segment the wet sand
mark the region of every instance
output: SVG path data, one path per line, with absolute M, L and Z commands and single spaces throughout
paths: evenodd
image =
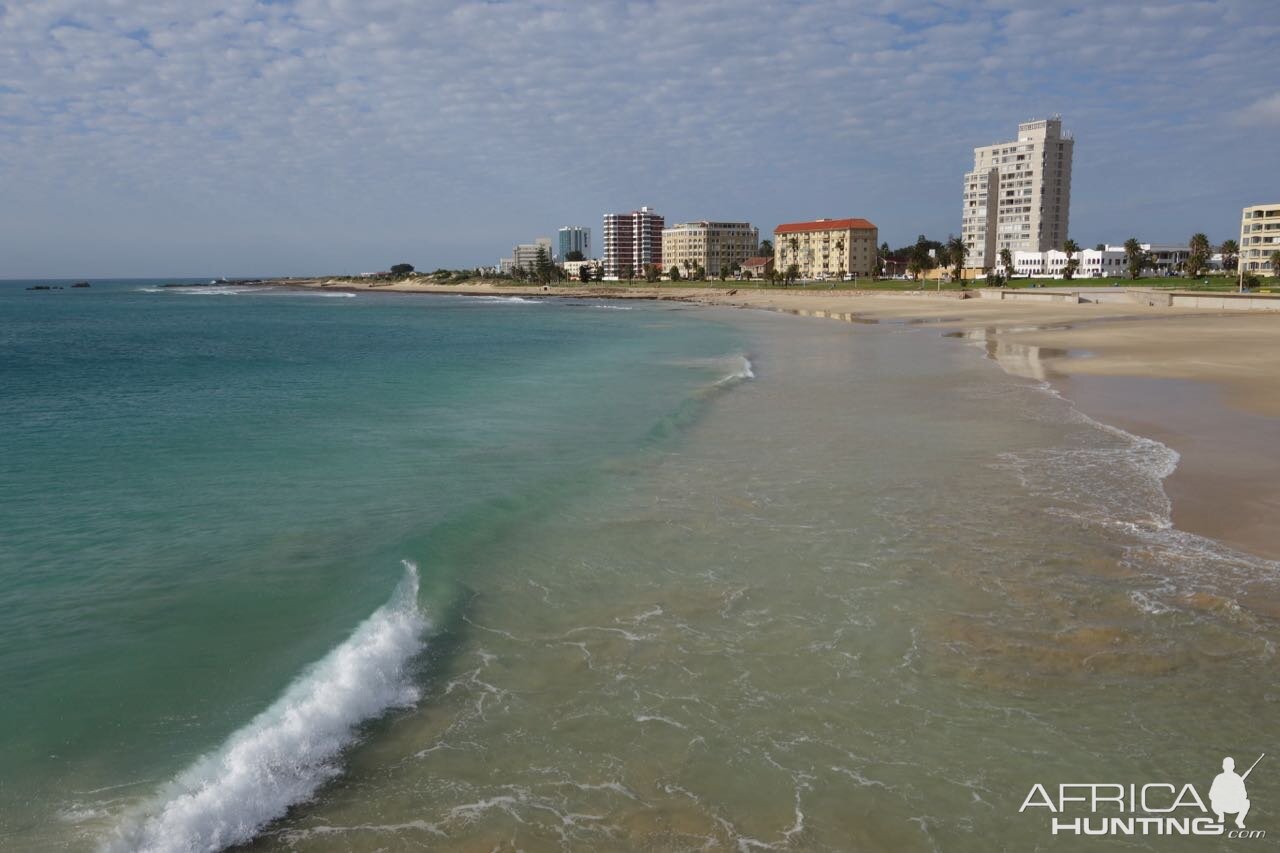
M 1176 450 L 1181 457 L 1174 473 L 1164 481 L 1173 507 L 1173 522 L 1178 528 L 1222 541 L 1260 556 L 1280 560 L 1280 541 L 1274 520 L 1280 516 L 1280 419 L 1238 409 L 1228 402 L 1228 392 L 1220 385 L 1195 381 L 1081 374 L 1054 378 L 1053 383 L 1064 396 L 1098 420 L 1159 441 Z
M 339 289 L 542 297 L 663 299 L 729 307 L 766 309 L 849 322 L 920 324 L 985 343 L 989 355 L 1011 373 L 1049 382 L 1085 412 L 1099 420 L 1166 443 L 1182 456 L 1177 470 L 1166 482 L 1178 527 L 1262 556 L 1280 559 L 1280 526 L 1271 522 L 1280 512 L 1280 370 L 1280 312 L 1229 312 L 1117 302 L 1071 304 L 1016 302 L 942 295 L 844 291 L 621 286 L 604 283 L 547 289 L 480 282 L 458 286 L 405 283 L 379 286 L 315 281 L 290 284 Z

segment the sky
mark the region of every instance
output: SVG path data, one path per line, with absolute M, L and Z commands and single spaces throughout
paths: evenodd
M 960 232 L 962 179 L 976 147 L 1015 137 L 1017 122 L 1059 114 L 1076 139 L 1069 234 L 1078 242 L 1181 241 L 1202 230 L 1216 243 L 1237 235 L 1243 205 L 1280 201 L 1280 8 L 1275 0 L 1174 0 L 1170 2 L 995 0 L 776 0 L 475 0 L 468 2 L 364 0 L 0 0 L 0 278 L 355 273 L 407 262 L 425 270 L 495 264 L 511 247 L 570 225 L 588 225 L 598 252 L 602 214 L 651 206 L 671 223 L 702 219 L 750 220 L 766 237 L 780 222 L 827 217 L 868 217 L 892 246 Z

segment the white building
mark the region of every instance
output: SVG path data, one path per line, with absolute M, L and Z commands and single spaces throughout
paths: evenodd
M 1128 277 L 1128 260 L 1123 245 L 1106 245 L 1104 249 L 1086 249 L 1076 253 L 1075 258 L 1079 263 L 1075 278 Z M 1021 277 L 1062 278 L 1069 258 L 1065 252 L 1058 250 L 1039 252 L 1013 251 L 1014 274 Z M 1140 245 L 1153 266 L 1143 269 L 1142 277 L 1176 275 L 1190 254 L 1189 247 L 1144 243 Z M 996 270 L 1005 275 L 1005 270 L 997 258 Z M 1222 259 L 1218 256 L 1219 268 Z
M 569 280 L 580 280 L 581 272 L 582 268 L 586 267 L 590 272 L 591 279 L 594 280 L 596 276 L 596 271 L 601 267 L 601 262 L 596 259 L 589 259 L 580 261 L 562 261 L 561 266 Z
M 1017 140 L 975 148 L 973 170 L 965 174 L 961 236 L 968 248 L 966 267 L 981 269 L 996 266 L 1001 248 L 1016 252 L 1043 252 L 1062 246 L 1068 235 L 1073 138 L 1062 133 L 1060 116 L 1019 124 Z
M 1244 208 L 1242 214 L 1241 234 L 1239 241 L 1239 265 L 1242 272 L 1258 275 L 1280 275 L 1280 270 L 1273 269 L 1269 258 L 1273 252 L 1280 251 L 1280 204 L 1263 204 Z

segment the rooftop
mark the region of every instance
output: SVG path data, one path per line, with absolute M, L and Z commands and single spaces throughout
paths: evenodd
M 858 218 L 848 218 L 844 219 L 820 219 L 812 221 L 781 224 L 774 229 L 774 234 L 829 230 L 846 230 L 850 229 L 871 230 L 876 229 L 875 225 L 866 219 Z

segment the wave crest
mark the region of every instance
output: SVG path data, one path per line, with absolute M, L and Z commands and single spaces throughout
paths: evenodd
M 340 773 L 339 755 L 356 737 L 356 726 L 395 707 L 412 706 L 420 696 L 410 679 L 406 664 L 422 649 L 427 620 L 418 607 L 418 567 L 405 560 L 405 574 L 391 600 L 372 614 L 342 643 L 298 678 L 272 706 L 232 735 L 222 747 L 200 759 L 170 782 L 156 799 L 123 821 L 101 850 L 164 853 L 183 851 L 213 851 L 251 840 L 265 824 L 284 815 L 290 806 L 309 799 L 321 785 Z

